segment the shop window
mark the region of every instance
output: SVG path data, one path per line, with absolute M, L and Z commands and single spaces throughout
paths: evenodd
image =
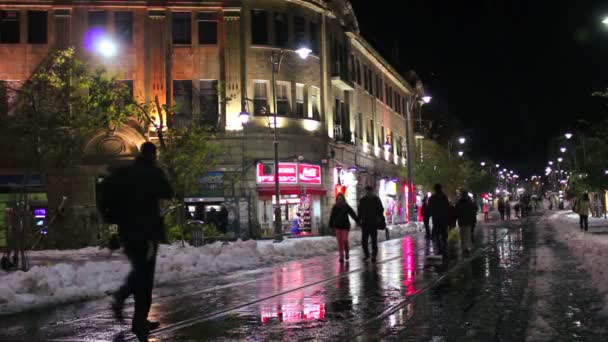
M 296 98 L 295 113 L 296 117 L 300 118 L 304 118 L 305 117 L 305 113 L 304 90 L 304 85 L 300 84 L 296 84 Z
M 0 25 L 0 44 L 18 44 L 20 41 L 20 15 L 19 11 L 0 11 L 1 20 Z
M 192 116 L 192 80 L 173 80 L 173 104 L 175 108 L 175 114 L 181 114 L 187 116 Z
M 47 11 L 28 11 L 28 44 L 47 44 L 48 24 L 48 15 Z
M 290 115 L 290 108 L 289 83 L 285 82 L 278 82 L 276 87 L 277 91 L 276 97 L 277 103 L 277 107 L 276 109 L 277 115 Z
M 319 89 L 316 87 L 310 87 L 309 91 L 310 93 L 311 109 L 311 113 L 309 113 L 309 118 L 311 118 L 315 120 L 320 120 L 319 101 Z
M 107 12 L 105 11 L 89 11 L 88 14 L 88 25 L 89 29 L 100 29 L 105 30 L 107 22 Z
M 311 22 L 309 26 L 310 36 L 310 44 L 311 44 L 310 48 L 314 54 L 318 55 L 319 53 L 319 37 L 317 23 L 315 23 Z
M 191 28 L 192 30 L 191 21 L 191 13 L 187 12 L 172 12 L 172 40 L 173 44 L 191 44 Z
M 219 119 L 219 108 L 218 85 L 218 80 L 201 80 L 200 83 L 199 98 L 201 117 L 201 124 L 213 127 L 217 127 Z
M 306 21 L 303 17 L 295 16 L 294 19 L 294 28 L 295 48 L 297 49 L 304 46 L 309 47 L 309 41 L 306 32 Z
M 275 42 L 275 46 L 282 47 L 286 47 L 288 40 L 288 25 L 287 16 L 282 13 L 274 13 L 274 24 Z
M 212 12 L 202 12 L 197 15 L 198 25 L 198 43 L 204 45 L 213 45 L 217 44 L 218 28 L 218 24 L 217 17 L 216 13 Z
M 268 110 L 268 100 L 267 81 L 254 81 L 254 115 L 268 115 L 267 108 Z
M 267 23 L 268 13 L 262 10 L 253 10 L 252 13 L 251 23 L 252 23 L 251 31 L 252 37 L 252 44 L 257 45 L 268 45 L 268 27 Z
M 133 17 L 132 12 L 126 11 L 119 11 L 114 13 L 114 22 L 115 34 L 117 39 L 124 44 L 130 45 L 132 43 L 133 33 Z

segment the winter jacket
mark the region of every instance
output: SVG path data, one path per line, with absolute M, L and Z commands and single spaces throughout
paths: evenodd
M 576 212 L 580 215 L 584 216 L 588 216 L 589 215 L 590 207 L 590 202 L 581 199 L 577 201 L 576 206 Z
M 134 165 L 120 169 L 118 178 L 120 183 L 119 192 L 115 198 L 119 201 L 120 217 L 118 224 L 120 237 L 126 242 L 133 241 L 163 241 L 165 237 L 163 221 L 160 211 L 159 199 L 171 199 L 173 192 L 170 185 L 162 170 L 154 164 L 138 159 Z
M 455 207 L 458 225 L 461 227 L 466 226 L 470 226 L 476 222 L 476 206 L 470 199 L 462 197 L 457 203 Z
M 423 203 L 421 210 L 422 217 L 425 219 L 430 218 L 430 212 L 429 208 L 428 203 Z
M 428 202 L 429 212 L 430 216 L 435 220 L 441 219 L 448 220 L 449 208 L 450 204 L 445 193 L 441 192 L 437 192 L 431 196 Z
M 364 227 L 378 228 L 379 223 L 380 224 L 383 217 L 384 208 L 383 207 L 380 199 L 375 195 L 371 194 L 367 194 L 360 199 L 358 207 L 358 213 L 361 226 Z
M 456 209 L 453 205 L 449 205 L 448 212 L 448 227 L 454 227 L 456 226 L 457 218 L 457 214 Z
M 329 223 L 329 226 L 336 229 L 343 229 L 350 230 L 350 222 L 348 216 L 350 216 L 357 222 L 359 222 L 359 219 L 354 211 L 346 202 L 342 204 L 338 204 L 334 205 L 331 211 Z

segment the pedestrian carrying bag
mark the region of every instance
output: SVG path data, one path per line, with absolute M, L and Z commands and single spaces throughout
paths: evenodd
M 379 216 L 378 218 L 378 222 L 377 229 L 380 230 L 385 230 L 387 228 L 386 223 L 385 217 L 383 216 Z

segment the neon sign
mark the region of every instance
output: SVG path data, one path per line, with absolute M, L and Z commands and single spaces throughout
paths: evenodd
M 316 165 L 289 163 L 279 163 L 278 177 L 281 184 L 321 184 L 321 170 L 320 166 Z M 257 184 L 274 184 L 275 180 L 274 171 L 274 164 L 270 163 L 266 164 L 258 163 L 256 168 Z

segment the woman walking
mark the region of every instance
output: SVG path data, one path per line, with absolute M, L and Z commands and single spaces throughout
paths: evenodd
M 579 222 L 581 231 L 583 231 L 583 229 L 586 233 L 588 230 L 588 216 L 590 208 L 590 201 L 588 193 L 584 193 L 582 197 L 582 199 L 578 200 L 576 204 L 576 211 L 579 215 Z
M 331 211 L 329 223 L 330 227 L 335 229 L 339 253 L 339 261 L 343 263 L 344 258 L 349 259 L 349 239 L 348 241 L 350 226 L 349 216 L 352 217 L 356 222 L 360 221 L 354 211 L 346 202 L 344 195 L 341 194 L 336 197 L 336 202 Z

